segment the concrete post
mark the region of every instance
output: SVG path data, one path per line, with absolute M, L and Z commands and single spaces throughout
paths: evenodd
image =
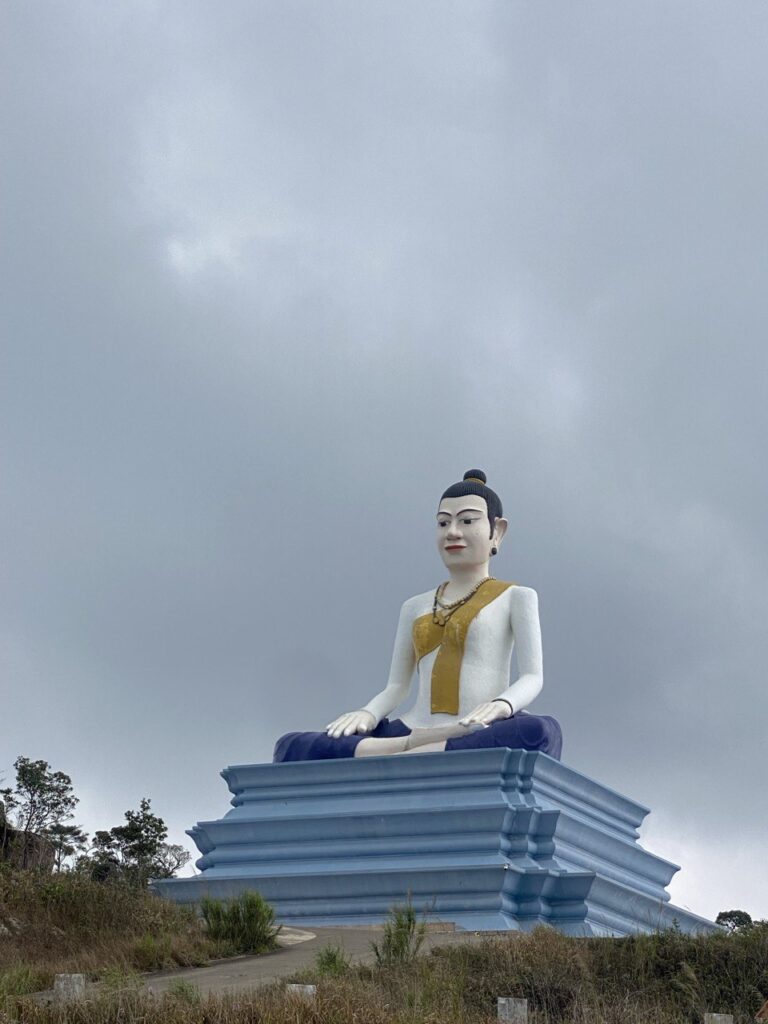
M 59 1004 L 83 999 L 85 994 L 86 979 L 84 974 L 55 974 L 53 994 L 55 1003 Z
M 729 1014 L 711 1013 L 704 1013 L 704 1024 L 733 1024 L 733 1016 Z
M 528 1020 L 528 1003 L 526 999 L 507 997 L 497 997 L 497 1012 L 498 1020 L 515 1024 L 527 1024 Z
M 292 995 L 308 1000 L 313 1000 L 316 996 L 317 989 L 315 985 L 307 984 L 299 984 L 291 983 L 286 986 L 287 992 Z

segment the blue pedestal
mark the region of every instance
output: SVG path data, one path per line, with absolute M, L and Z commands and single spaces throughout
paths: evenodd
M 233 794 L 233 808 L 221 820 L 199 823 L 189 832 L 203 856 L 197 861 L 201 876 L 159 881 L 153 885 L 162 895 L 183 903 L 196 903 L 205 895 L 227 899 L 246 889 L 257 889 L 275 908 L 280 921 L 293 925 L 368 924 L 383 921 L 392 905 L 409 898 L 433 920 L 453 921 L 460 928 L 475 930 L 528 930 L 545 923 L 571 935 L 622 935 L 676 926 L 686 932 L 712 932 L 716 925 L 670 904 L 665 888 L 679 867 L 645 851 L 638 843 L 638 828 L 649 810 L 537 751 L 496 748 L 416 755 L 228 767 L 222 774 Z

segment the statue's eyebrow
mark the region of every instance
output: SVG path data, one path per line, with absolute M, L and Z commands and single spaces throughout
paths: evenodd
M 475 512 L 481 515 L 483 514 L 483 510 L 476 508 L 468 508 L 459 511 L 455 514 L 459 516 L 469 512 Z M 441 510 L 437 513 L 437 517 L 444 515 L 450 516 L 452 513 L 444 510 Z

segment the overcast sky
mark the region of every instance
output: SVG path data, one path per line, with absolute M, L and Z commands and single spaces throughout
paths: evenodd
M 539 590 L 545 657 L 545 690 L 532 708 L 562 721 L 565 763 L 652 807 L 641 841 L 684 867 L 671 886 L 674 901 L 706 916 L 735 907 L 768 918 L 766 755 L 766 355 L 768 10 L 765 0 L 654 1 L 282 0 L 79 2 L 5 0 L 0 13 L 2 128 L 2 465 L 1 772 L 9 783 L 16 755 L 43 758 L 72 776 L 86 829 L 109 828 L 146 795 L 180 842 L 193 822 L 223 815 L 229 795 L 217 772 L 227 764 L 270 760 L 273 741 L 288 729 L 315 728 L 365 702 L 384 685 L 400 602 L 445 578 L 434 544 L 434 513 L 442 490 L 477 465 L 502 497 L 511 528 L 494 572 Z

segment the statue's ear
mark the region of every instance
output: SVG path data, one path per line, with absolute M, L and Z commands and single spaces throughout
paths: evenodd
M 493 539 L 496 546 L 500 547 L 502 541 L 507 531 L 508 525 L 508 521 L 502 517 L 497 517 L 494 522 Z

